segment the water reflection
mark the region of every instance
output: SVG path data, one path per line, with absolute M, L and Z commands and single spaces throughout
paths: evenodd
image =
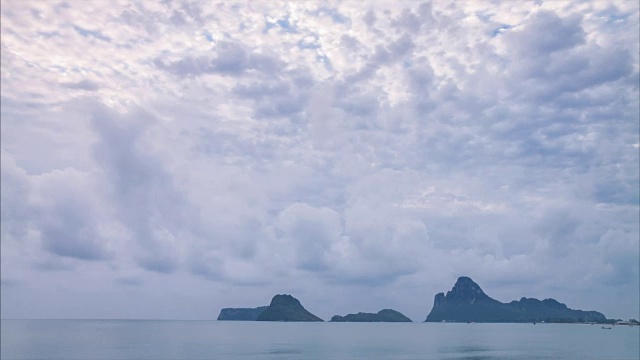
M 463 345 L 442 347 L 438 349 L 438 352 L 443 353 L 460 353 L 464 354 L 467 353 L 471 353 L 491 351 L 492 349 L 486 346 L 467 344 Z
M 299 354 L 303 353 L 299 350 L 297 349 L 275 349 L 268 351 L 267 354 L 272 355 L 282 355 L 295 354 Z

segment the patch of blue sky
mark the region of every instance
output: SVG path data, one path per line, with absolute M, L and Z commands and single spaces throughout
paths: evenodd
M 276 26 L 275 22 L 269 22 L 268 20 L 266 21 L 265 22 L 265 27 L 263 31 L 263 33 L 269 32 L 268 31 Z
M 209 42 L 215 42 L 215 40 L 213 36 L 208 30 L 204 30 L 203 35 L 205 39 Z
M 267 17 L 265 20 L 265 27 L 263 33 L 267 32 L 271 29 L 277 27 L 281 28 L 284 31 L 288 33 L 297 33 L 297 28 L 289 20 L 289 14 L 284 17 L 285 18 L 274 20 Z
M 289 15 L 284 18 L 276 21 L 276 24 L 285 31 L 290 33 L 294 33 L 297 32 L 297 31 L 294 25 L 290 23 L 289 19 Z
M 482 21 L 482 22 L 486 23 L 491 22 L 491 15 L 485 14 L 487 13 L 475 12 L 476 17 Z
M 502 34 L 513 27 L 513 26 L 505 24 L 504 24 L 500 26 L 491 31 L 491 36 L 494 37 L 495 37 Z
M 73 25 L 74 30 L 81 35 L 85 37 L 91 37 L 108 42 L 111 42 L 111 39 L 100 32 L 98 31 L 94 31 L 86 29 L 85 29 L 76 25 Z
M 48 68 L 51 69 L 57 72 L 62 73 L 66 73 L 70 70 L 69 69 L 63 66 L 57 65 L 53 65 Z
M 320 48 L 321 46 L 318 40 L 318 36 L 311 35 L 307 37 L 300 40 L 299 40 L 297 44 L 300 49 L 312 49 L 314 50 Z
M 319 16 L 327 15 L 336 23 L 343 24 L 348 23 L 350 22 L 350 18 L 346 16 L 341 14 L 337 9 L 333 8 L 328 8 L 324 7 L 317 10 L 314 15 Z
M 607 19 L 608 23 L 618 23 L 625 22 L 628 18 L 631 15 L 627 13 L 628 14 L 609 14 L 605 16 Z
M 323 54 L 319 54 L 317 57 L 318 61 L 324 64 L 326 70 L 331 71 L 333 71 L 333 68 L 330 60 L 327 56 Z

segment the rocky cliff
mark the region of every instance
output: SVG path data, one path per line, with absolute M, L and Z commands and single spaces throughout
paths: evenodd
M 356 314 L 350 314 L 343 316 L 336 315 L 331 318 L 330 322 L 413 322 L 408 317 L 397 311 L 390 309 L 384 309 L 376 313 L 364 313 L 360 312 Z
M 224 320 L 247 321 L 255 321 L 260 314 L 268 307 L 263 305 L 262 307 L 252 308 L 225 308 L 221 309 L 220 313 L 217 320 Z
M 256 321 L 324 321 L 306 310 L 297 299 L 290 295 L 284 295 L 278 295 L 274 296 L 269 306 L 257 317 Z
M 580 322 L 606 322 L 606 317 L 601 313 L 594 311 L 573 310 L 553 299 L 540 300 L 532 298 L 522 298 L 518 301 L 513 301 L 509 303 L 502 303 L 490 297 L 484 293 L 480 286 L 468 277 L 460 277 L 452 289 L 445 294 L 441 292 L 435 296 L 433 308 L 425 320 L 429 322 L 453 321 L 458 322 Z

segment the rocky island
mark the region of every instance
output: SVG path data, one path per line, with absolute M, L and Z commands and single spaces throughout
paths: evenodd
M 512 301 L 508 303 L 503 303 L 486 295 L 477 283 L 467 277 L 460 277 L 452 289 L 445 294 L 440 292 L 435 296 L 433 308 L 425 321 L 430 322 L 534 322 L 603 322 L 608 321 L 603 314 L 596 311 L 586 311 L 570 309 L 564 304 L 552 299 L 539 300 L 534 298 L 522 298 L 518 301 Z
M 343 316 L 336 315 L 331 318 L 330 322 L 411 322 L 413 321 L 401 313 L 397 311 L 390 309 L 384 309 L 376 313 L 366 313 L 360 312 L 356 314 L 350 314 Z
M 217 320 L 236 321 L 255 321 L 260 314 L 268 307 L 266 306 L 263 306 L 255 308 L 225 308 L 221 309 L 220 313 Z
M 314 315 L 305 309 L 297 299 L 290 295 L 285 294 L 283 295 L 275 295 L 270 304 L 262 313 L 260 313 L 256 319 L 258 321 L 296 321 L 300 322 L 323 321 L 322 319 Z

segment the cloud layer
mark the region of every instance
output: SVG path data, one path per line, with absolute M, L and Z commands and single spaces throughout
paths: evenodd
M 602 310 L 608 317 L 639 317 L 639 84 L 638 5 L 633 2 L 403 3 L 264 2 L 224 3 L 208 6 L 194 2 L 132 3 L 5 1 L 2 8 L 2 317 L 93 317 L 213 318 L 220 307 L 265 305 L 274 293 L 294 292 L 308 308 L 327 318 L 334 314 L 394 307 L 418 321 L 427 316 L 434 293 L 448 289 L 459 275 L 470 276 L 503 302 L 521 297 L 553 297 L 575 308 Z

